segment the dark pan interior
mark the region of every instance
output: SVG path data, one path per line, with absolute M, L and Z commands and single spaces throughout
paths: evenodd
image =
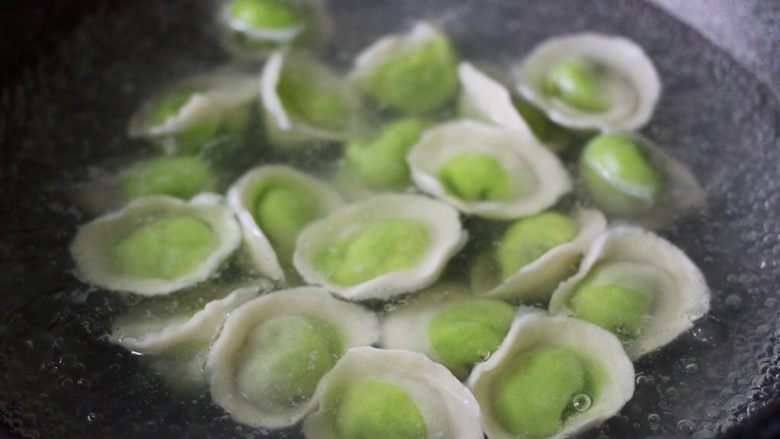
M 131 2 L 96 12 L 60 44 L 57 53 L 40 61 L 0 93 L 0 142 L 3 159 L 0 173 L 0 424 L 25 437 L 62 438 L 105 437 L 299 437 L 297 430 L 266 432 L 238 426 L 206 397 L 183 400 L 172 395 L 158 379 L 145 373 L 134 356 L 102 340 L 117 306 L 114 295 L 85 286 L 74 278 L 67 248 L 78 224 L 88 220 L 66 197 L 74 183 L 88 179 L 92 165 L 143 146 L 124 137 L 127 119 L 143 98 L 161 86 L 227 61 L 228 56 L 219 48 L 211 19 L 212 3 L 185 0 Z M 709 192 L 708 208 L 660 232 L 683 248 L 704 271 L 713 293 L 711 314 L 672 344 L 638 362 L 636 395 L 618 416 L 583 437 L 712 437 L 747 419 L 768 403 L 780 399 L 780 268 L 780 109 L 768 89 L 721 51 L 693 31 L 653 6 L 638 0 L 560 0 L 534 1 L 504 0 L 340 0 L 331 2 L 336 34 L 330 51 L 345 67 L 356 52 L 382 34 L 403 28 L 414 18 L 427 18 L 446 28 L 465 59 L 507 62 L 522 57 L 535 43 L 551 35 L 586 30 L 623 34 L 638 41 L 656 62 L 665 88 L 655 116 L 643 132 L 691 168 Z

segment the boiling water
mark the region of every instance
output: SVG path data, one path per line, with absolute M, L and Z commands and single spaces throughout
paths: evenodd
M 249 437 L 298 438 L 299 430 L 263 431 L 237 425 L 204 394 L 185 397 L 175 394 L 134 355 L 104 340 L 112 319 L 129 306 L 128 299 L 83 285 L 74 278 L 67 248 L 78 225 L 90 220 L 67 196 L 107 163 L 153 152 L 149 145 L 128 140 L 123 133 L 130 114 L 158 87 L 226 63 L 229 57 L 218 47 L 209 4 L 180 1 L 134 3 L 129 14 L 99 13 L 62 44 L 61 52 L 27 73 L 23 81 L 0 94 L 0 140 L 10 159 L 1 165 L 0 314 L 0 422 L 26 437 Z M 657 112 L 644 133 L 692 169 L 709 191 L 708 208 L 660 232 L 685 250 L 702 269 L 713 291 L 712 311 L 689 332 L 636 364 L 636 394 L 619 415 L 583 437 L 710 437 L 745 419 L 765 404 L 780 397 L 780 301 L 775 297 L 780 281 L 780 148 L 776 148 L 780 118 L 777 103 L 766 100 L 769 93 L 733 61 L 677 22 L 639 1 L 598 0 L 584 5 L 574 0 L 537 2 L 466 0 L 395 1 L 346 0 L 333 2 L 334 42 L 324 55 L 344 68 L 358 51 L 383 34 L 406 28 L 416 17 L 438 22 L 451 35 L 463 58 L 502 63 L 523 57 L 535 42 L 559 33 L 593 30 L 627 35 L 646 48 L 657 65 L 665 87 Z M 297 167 L 320 172 L 333 157 L 328 152 L 272 157 L 267 149 L 253 143 L 247 151 L 252 156 L 233 168 L 234 177 L 257 163 L 294 161 Z

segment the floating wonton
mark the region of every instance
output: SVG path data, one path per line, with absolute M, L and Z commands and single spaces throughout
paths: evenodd
M 323 219 L 313 223 L 301 232 L 293 259 L 295 267 L 307 282 L 322 285 L 336 294 L 350 300 L 385 299 L 404 293 L 419 290 L 435 282 L 450 258 L 465 244 L 467 233 L 462 227 L 457 211 L 447 204 L 418 195 L 383 194 L 371 197 L 338 210 Z
M 357 347 L 349 350 L 329 373 L 322 379 L 314 397 L 320 408 L 304 421 L 304 434 L 309 439 L 403 438 L 408 439 L 446 438 L 451 439 L 483 439 L 483 433 L 479 421 L 479 407 L 470 392 L 443 366 L 432 361 L 422 354 L 403 350 Z
M 486 359 L 499 345 L 509 329 L 515 314 L 514 307 L 499 300 L 480 298 L 465 294 L 457 285 L 445 283 L 436 286 L 416 297 L 399 309 L 390 311 L 381 319 L 381 347 L 393 349 L 403 349 L 422 353 L 446 367 L 458 378 L 465 379 L 474 365 Z
M 589 322 L 560 316 L 549 317 L 539 312 L 521 310 L 504 341 L 488 360 L 477 365 L 468 379 L 468 383 L 481 407 L 484 430 L 488 439 L 564 438 L 594 426 L 615 415 L 632 397 L 634 390 L 634 368 L 617 337 Z
M 706 314 L 709 308 L 710 293 L 701 271 L 680 249 L 655 234 L 633 227 L 620 226 L 606 230 L 596 238 L 576 274 L 560 285 L 551 298 L 549 309 L 551 314 L 571 315 L 597 324 L 614 333 L 621 338 L 630 357 L 635 359 L 668 343 L 693 325 L 694 321 Z
M 316 402 L 312 397 L 319 381 L 336 363 L 350 347 L 372 345 L 378 338 L 378 323 L 375 315 L 360 306 L 335 299 L 326 290 L 316 287 L 303 287 L 271 293 L 248 302 L 231 313 L 209 354 L 207 368 L 212 399 L 238 422 L 256 427 L 279 428 L 293 425 L 314 408 Z
M 513 71 L 520 93 L 547 113 L 552 120 L 567 127 L 581 129 L 597 129 L 603 131 L 638 129 L 650 119 L 660 94 L 661 86 L 657 71 L 645 52 L 634 42 L 626 38 L 592 33 L 583 33 L 552 38 L 538 45 Z
M 468 120 L 461 120 L 436 126 L 426 131 L 407 157 L 411 170 L 412 179 L 420 189 L 456 207 L 466 213 L 493 219 L 512 219 L 538 212 L 552 205 L 564 194 L 571 190 L 571 181 L 560 160 L 533 137 L 517 131 Z
M 477 258 L 471 272 L 471 288 L 479 296 L 518 301 L 524 303 L 547 302 L 556 286 L 576 270 L 577 264 L 588 249 L 596 236 L 607 227 L 606 219 L 599 211 L 590 209 L 577 209 L 569 216 L 555 212 L 546 212 L 523 218 L 510 224 L 502 237 L 497 241 L 496 245 L 482 252 Z
M 262 274 L 280 283 L 286 279 L 285 270 L 290 270 L 292 266 L 292 256 L 299 232 L 308 224 L 341 206 L 343 202 L 339 194 L 325 183 L 290 167 L 278 165 L 260 166 L 247 172 L 228 190 L 228 202 L 238 217 L 243 233 L 243 239 L 256 270 Z
M 149 296 L 169 293 L 208 279 L 240 244 L 240 228 L 231 211 L 224 205 L 222 197 L 212 194 L 201 194 L 187 202 L 169 196 L 151 196 L 139 198 L 120 210 L 103 216 L 81 227 L 69 249 L 81 276 L 86 282 L 108 289 L 131 292 Z

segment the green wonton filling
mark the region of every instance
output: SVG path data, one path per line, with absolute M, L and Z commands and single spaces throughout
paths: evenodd
M 620 264 L 605 264 L 593 270 L 579 285 L 570 302 L 571 307 L 577 317 L 594 323 L 612 332 L 625 342 L 629 341 L 639 335 L 649 316 L 652 308 L 653 302 L 650 292 L 654 289 L 654 285 L 630 285 L 614 278 L 613 268 Z
M 307 186 L 292 180 L 279 178 L 280 179 L 269 179 L 256 197 L 254 206 L 254 217 L 259 227 L 266 234 L 274 249 L 287 261 L 294 251 L 298 234 L 306 225 L 323 215 L 322 204 Z
M 425 439 L 427 435 L 427 428 L 425 420 L 420 410 L 409 395 L 397 385 L 372 379 L 358 379 L 351 383 L 333 398 L 327 399 L 322 410 L 332 419 L 332 427 L 337 438 L 342 439 Z
M 151 122 L 156 125 L 165 123 L 169 119 L 177 115 L 184 106 L 191 100 L 194 95 L 204 90 L 192 87 L 185 87 L 171 92 L 166 95 L 156 102 L 150 113 Z
M 203 145 L 217 136 L 220 128 L 221 122 L 219 117 L 212 116 L 203 120 L 197 121 L 176 131 L 173 135 L 177 151 L 184 153 L 194 153 L 199 151 Z M 204 91 L 194 87 L 186 87 L 171 92 L 155 103 L 150 113 L 150 118 L 153 125 L 160 125 L 166 123 L 169 119 L 178 115 L 181 110 L 192 98 L 196 94 Z
M 606 111 L 609 107 L 609 102 L 605 94 L 602 76 L 602 67 L 593 62 L 586 60 L 568 60 L 559 63 L 553 67 L 544 79 L 542 89 L 546 95 L 555 97 L 570 107 L 586 112 L 596 113 Z
M 312 395 L 322 376 L 332 368 L 344 352 L 343 336 L 339 328 L 322 318 L 296 315 L 283 315 L 269 320 L 255 328 L 249 333 L 237 360 L 236 385 L 245 396 L 254 402 L 265 406 L 268 410 L 281 412 L 286 408 L 293 407 L 307 401 Z
M 530 103 L 518 97 L 513 96 L 512 101 L 514 107 L 525 121 L 536 137 L 541 140 L 546 140 L 552 127 L 552 124 L 544 112 Z
M 134 166 L 122 182 L 122 188 L 127 197 L 134 198 L 149 195 L 162 194 L 187 199 L 201 192 L 215 190 L 215 179 L 207 164 L 198 158 L 189 156 L 180 157 L 163 157 L 142 162 Z
M 320 82 L 304 68 L 298 68 L 294 66 L 287 66 L 281 73 L 277 87 L 277 93 L 286 111 L 294 117 L 317 128 L 336 130 L 344 128 L 349 117 L 349 111 L 342 98 L 336 90 Z
M 505 279 L 518 271 L 522 267 L 531 263 L 553 248 L 570 241 L 575 237 L 578 231 L 577 224 L 567 216 L 554 212 L 545 212 L 516 221 L 511 224 L 504 234 L 496 250 L 496 259 L 501 270 L 502 279 Z
M 586 361 L 577 354 L 566 348 L 547 346 L 543 346 L 522 354 L 496 382 L 494 406 L 497 420 L 503 428 L 515 435 L 534 437 L 548 437 L 561 429 L 565 420 L 574 410 L 572 403 L 576 396 L 594 394 L 589 388 L 595 384 L 592 376 L 595 372 Z
M 264 28 L 279 29 L 288 28 L 297 25 L 300 21 L 298 14 L 289 4 L 289 2 L 281 0 L 233 0 L 229 8 L 229 13 L 232 19 L 243 22 L 247 26 L 251 28 Z
M 509 199 L 513 194 L 513 182 L 505 169 L 494 156 L 484 153 L 475 153 L 468 152 L 458 154 L 446 161 L 438 170 L 438 177 L 448 193 L 467 201 L 492 201 Z
M 512 101 L 515 108 L 531 129 L 534 135 L 556 153 L 569 147 L 574 140 L 571 132 L 559 125 L 551 121 L 543 111 L 524 99 L 517 97 L 513 97 Z
M 515 312 L 511 306 L 498 300 L 481 299 L 468 301 L 448 309 L 436 315 L 428 325 L 428 337 L 435 352 L 443 364 L 459 378 L 465 378 L 475 364 L 487 358 L 499 345 L 510 328 Z
M 116 243 L 110 251 L 114 269 L 117 273 L 141 278 L 173 280 L 191 272 L 201 264 L 217 246 L 218 238 L 207 222 L 200 219 L 185 215 L 177 215 L 154 220 L 141 225 Z
M 390 60 L 379 66 L 370 74 L 363 85 L 365 92 L 382 104 L 400 111 L 415 114 L 425 113 L 439 108 L 448 102 L 457 92 L 459 85 L 457 73 L 457 57 L 448 40 L 443 36 L 437 36 L 397 58 Z
M 430 244 L 431 234 L 427 225 L 418 221 L 406 219 L 383 219 L 366 224 L 318 251 L 314 256 L 313 262 L 316 269 L 322 272 L 332 282 L 342 285 L 354 285 L 377 277 L 384 274 L 413 268 L 424 255 Z
M 428 125 L 423 119 L 408 118 L 396 121 L 385 126 L 372 137 L 365 139 L 360 139 L 350 142 L 346 148 L 346 158 L 349 165 L 366 185 L 375 189 L 386 189 L 399 188 L 410 184 L 410 178 L 406 155 Z
M 588 189 L 597 201 L 614 211 L 623 212 L 630 212 L 651 206 L 664 188 L 665 175 L 654 166 L 639 146 L 630 137 L 619 134 L 603 134 L 588 142 L 582 154 L 580 168 Z

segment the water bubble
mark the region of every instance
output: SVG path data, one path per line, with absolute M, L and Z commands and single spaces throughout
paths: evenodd
M 681 419 L 677 424 L 677 430 L 682 433 L 689 435 L 693 433 L 696 429 L 696 425 L 693 420 L 687 419 Z
M 660 425 L 661 419 L 660 415 L 653 413 L 652 413 L 647 416 L 647 422 L 650 429 L 654 431 L 658 429 Z
M 725 405 L 726 409 L 733 413 L 738 412 L 741 407 L 745 405 L 747 401 L 745 395 L 737 394 L 727 400 Z
M 586 394 L 577 394 L 573 396 L 573 397 L 571 402 L 572 406 L 575 410 L 579 412 L 583 412 L 589 409 L 592 403 L 591 398 Z
M 59 365 L 62 367 L 67 367 L 73 364 L 76 360 L 76 356 L 72 354 L 65 354 L 59 357 Z
M 90 380 L 86 378 L 79 378 L 77 381 L 77 385 L 81 388 L 86 390 L 91 388 L 92 384 Z
M 742 303 L 742 297 L 736 294 L 732 294 L 728 296 L 727 296 L 724 301 L 725 305 L 734 310 L 735 310 L 739 309 Z
M 726 328 L 721 322 L 714 318 L 705 318 L 698 322 L 691 332 L 694 338 L 699 341 L 708 345 L 715 346 L 726 341 Z
M 720 407 L 719 407 L 715 405 L 711 405 L 709 406 L 708 406 L 705 412 L 706 416 L 711 419 L 716 419 L 720 417 L 721 411 Z
M 643 374 L 638 374 L 636 377 L 636 385 L 640 386 L 643 385 L 648 385 L 653 383 L 654 379 L 650 376 Z
M 756 402 L 752 402 L 748 404 L 746 408 L 746 412 L 748 416 L 753 416 L 761 408 L 761 404 Z
M 66 377 L 61 380 L 60 381 L 60 387 L 62 390 L 69 391 L 73 389 L 74 388 L 74 384 L 72 379 Z

